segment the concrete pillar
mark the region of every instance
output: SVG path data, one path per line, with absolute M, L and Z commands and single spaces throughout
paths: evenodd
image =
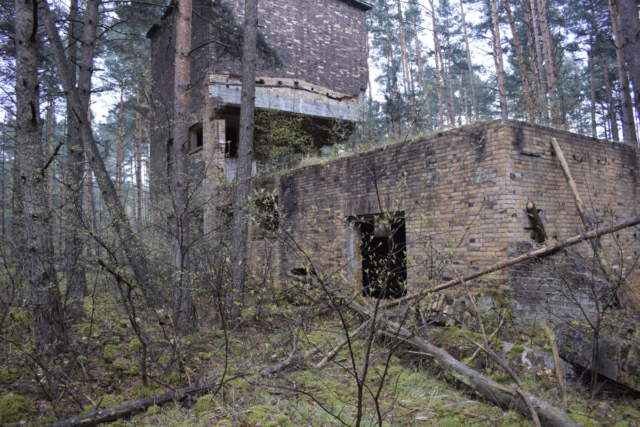
M 202 158 L 204 170 L 204 179 L 203 186 L 205 198 L 204 223 L 205 233 L 215 228 L 216 208 L 225 201 L 219 200 L 222 196 L 218 190 L 224 176 L 226 131 L 225 128 L 225 120 L 220 118 L 220 111 L 221 101 L 218 97 L 207 96 L 206 101 L 205 114 L 203 122 L 203 147 Z

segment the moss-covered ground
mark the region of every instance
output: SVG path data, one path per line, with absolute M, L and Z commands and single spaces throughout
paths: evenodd
M 201 315 L 199 329 L 186 337 L 175 334 L 165 313 L 141 312 L 137 321 L 142 326 L 147 344 L 147 385 L 143 384 L 141 367 L 142 343 L 115 299 L 102 298 L 99 303 L 85 300 L 85 311 L 93 316 L 71 326 L 69 352 L 44 360 L 34 359 L 27 331 L 29 322 L 17 314 L 5 330 L 5 340 L 0 348 L 0 425 L 43 425 L 93 411 L 95 403 L 102 397 L 101 410 L 198 383 L 217 380 L 221 385 L 183 402 L 151 407 L 146 411 L 111 425 L 200 426 L 317 426 L 352 425 L 358 414 L 358 397 L 361 392 L 363 425 L 377 425 L 380 418 L 385 426 L 531 426 L 531 422 L 518 413 L 497 407 L 487 402 L 432 364 L 428 356 L 408 352 L 406 348 L 376 335 L 369 353 L 367 375 L 363 380 L 367 350 L 366 340 L 356 339 L 321 370 L 314 367 L 345 335 L 338 315 L 311 307 L 261 303 L 260 307 L 250 305 L 242 325 L 231 333 L 222 330 L 215 314 Z M 584 426 L 640 426 L 640 403 L 632 398 L 589 397 L 583 390 L 571 390 L 568 397 L 568 408 L 572 417 Z M 516 343 L 507 356 L 511 364 L 520 374 L 528 391 L 559 406 L 560 402 L 553 369 L 522 366 L 518 356 L 524 345 L 542 348 L 547 344 L 542 335 L 506 328 L 492 342 L 495 349 L 500 350 L 501 338 Z M 476 349 L 460 337 L 461 328 L 441 327 L 422 330 L 423 337 L 446 349 L 456 358 L 467 359 Z M 511 381 L 502 369 L 481 354 L 469 365 L 507 387 Z M 289 357 L 319 347 L 320 352 L 271 376 L 264 377 L 259 372 Z M 349 330 L 354 331 L 362 322 L 345 312 Z M 471 331 L 463 331 L 478 340 L 482 337 Z

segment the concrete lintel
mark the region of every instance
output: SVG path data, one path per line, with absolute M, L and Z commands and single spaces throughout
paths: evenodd
M 316 101 L 269 93 L 256 91 L 256 108 L 272 109 L 306 115 L 319 118 L 358 121 L 361 115 L 360 109 L 320 95 Z M 229 105 L 240 106 L 242 86 L 230 86 L 213 84 L 215 85 L 211 85 L 211 96 L 221 98 L 224 103 Z

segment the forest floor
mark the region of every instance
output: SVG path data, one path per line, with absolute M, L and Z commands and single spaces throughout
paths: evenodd
M 140 369 L 141 345 L 126 314 L 112 295 L 99 298 L 86 298 L 86 321 L 70 327 L 71 342 L 66 353 L 46 360 L 35 358 L 26 350 L 29 346 L 28 320 L 25 313 L 13 308 L 2 348 L 0 425 L 45 425 L 92 411 L 96 402 L 102 397 L 101 410 L 206 381 L 221 380 L 223 384 L 202 395 L 161 407 L 153 406 L 145 412 L 109 425 L 200 426 L 320 426 L 351 425 L 357 413 L 358 389 L 354 371 L 362 378 L 365 344 L 363 339 L 354 340 L 351 352 L 345 348 L 321 370 L 314 366 L 324 357 L 319 352 L 271 376 L 262 376 L 259 372 L 293 355 L 319 346 L 325 354 L 345 337 L 337 313 L 323 312 L 316 307 L 284 304 L 252 304 L 239 328 L 228 333 L 221 329 L 214 316 L 201 309 L 198 332 L 179 338 L 173 333 L 168 316 L 140 312 L 137 319 L 149 339 L 148 386 L 143 385 Z M 372 347 L 362 401 L 364 414 L 362 425 L 379 425 L 377 419 L 383 418 L 385 426 L 529 426 L 533 424 L 517 412 L 501 409 L 485 401 L 430 363 L 428 356 L 410 353 L 379 338 Z M 628 396 L 598 396 L 593 400 L 585 389 L 570 390 L 567 405 L 571 417 L 585 426 L 640 427 L 640 401 Z M 517 357 L 508 357 L 530 393 L 561 406 L 554 369 L 529 367 Z M 457 337 L 457 328 L 430 328 L 429 339 L 456 357 L 468 357 L 476 350 Z M 508 387 L 510 380 L 503 370 L 481 355 L 470 366 Z M 518 344 L 545 347 L 544 335 L 527 336 L 512 328 L 505 328 L 502 338 Z M 343 312 L 351 332 L 362 323 Z

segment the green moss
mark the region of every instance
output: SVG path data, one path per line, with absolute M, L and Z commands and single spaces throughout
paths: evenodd
M 133 352 L 138 351 L 141 347 L 141 343 L 139 339 L 137 338 L 135 338 L 130 341 L 129 348 L 128 347 L 129 352 Z
M 163 356 L 162 356 L 158 359 L 158 363 L 164 365 L 168 364 L 170 363 L 172 359 L 171 356 L 165 355 Z
M 0 382 L 6 383 L 10 383 L 14 381 L 17 377 L 17 369 L 13 367 L 7 366 L 5 366 L 0 369 Z
M 138 375 L 139 371 L 138 367 L 130 361 L 126 359 L 117 359 L 112 363 L 111 368 L 116 371 L 122 374 L 127 375 Z
M 149 397 L 154 396 L 158 394 L 160 389 L 158 386 L 152 386 L 146 387 L 142 384 L 133 388 L 131 394 L 136 399 L 140 399 Z
M 31 404 L 27 399 L 17 394 L 9 393 L 0 398 L 0 420 L 2 424 L 6 424 L 15 422 L 25 420 L 28 414 Z
M 601 424 L 592 419 L 584 415 L 574 414 L 568 414 L 573 420 L 580 423 L 585 427 L 599 427 Z
M 103 352 L 103 356 L 105 360 L 112 360 L 115 356 L 118 348 L 116 346 L 112 345 L 106 345 Z
M 496 374 L 498 373 L 491 375 L 491 378 L 498 383 L 503 384 L 504 384 L 510 381 L 510 376 L 507 374 Z
M 260 405 L 250 408 L 246 417 L 248 425 L 260 425 L 264 427 L 294 427 L 293 423 L 289 418 L 282 414 L 278 413 L 277 408 L 271 406 Z
M 521 345 L 514 345 L 507 353 L 508 359 L 513 360 L 519 358 L 525 350 L 525 348 Z
M 147 414 L 150 415 L 155 415 L 161 412 L 161 408 L 159 406 L 155 405 L 151 406 L 147 409 Z
M 203 414 L 214 409 L 215 409 L 216 405 L 211 395 L 207 394 L 199 399 L 195 406 L 194 411 L 196 418 L 200 418 Z
M 236 425 L 237 424 L 228 419 L 224 419 L 219 421 L 215 424 L 215 427 L 232 427 Z
M 184 345 L 189 346 L 193 344 L 194 340 L 194 337 L 192 336 L 185 336 L 179 341 Z
M 628 423 L 623 421 L 616 422 L 613 427 L 629 427 L 629 425 Z

